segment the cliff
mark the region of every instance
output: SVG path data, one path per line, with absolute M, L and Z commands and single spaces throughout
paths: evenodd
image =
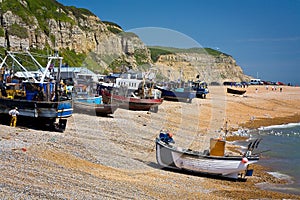
M 195 80 L 198 78 L 212 84 L 217 83 L 221 83 L 225 81 L 234 81 L 238 82 L 243 81 L 249 81 L 250 77 L 244 74 L 242 69 L 231 56 L 215 50 L 207 48 L 179 49 L 174 48 L 158 47 L 150 47 L 151 51 L 161 49 L 167 52 L 157 56 L 155 64 L 158 68 L 162 79 L 167 79 L 175 81 L 179 79 L 184 80 Z
M 40 53 L 49 53 L 49 50 L 58 49 L 66 61 L 70 66 L 84 66 L 98 73 L 119 72 L 130 68 L 138 70 L 146 70 L 155 65 L 159 72 L 158 76 L 162 79 L 169 77 L 173 80 L 179 79 L 180 73 L 183 80 L 188 80 L 195 79 L 196 75 L 199 75 L 200 79 L 210 82 L 221 82 L 227 79 L 231 79 L 235 81 L 239 81 L 247 79 L 240 68 L 232 57 L 221 53 L 216 56 L 210 52 L 206 52 L 186 50 L 171 49 L 171 53 L 165 54 L 157 53 L 155 59 L 153 59 L 154 48 L 147 48 L 143 42 L 133 33 L 124 32 L 120 26 L 112 22 L 104 22 L 88 10 L 71 6 L 65 6 L 54 0 L 1 0 L 0 21 L 0 49 L 2 52 L 6 49 L 13 51 L 17 51 L 28 48 L 32 51 L 37 51 Z
M 100 62 L 102 67 L 93 65 L 94 69 L 101 70 L 107 69 L 110 64 L 110 60 L 121 60 L 126 64 L 135 66 L 149 62 L 150 60 L 149 52 L 146 47 L 139 39 L 136 35 L 128 33 L 124 33 L 121 27 L 113 23 L 103 22 L 96 16 L 88 10 L 64 6 L 56 1 L 52 0 L 3 0 L 1 3 L 0 24 L 0 46 L 13 51 L 17 51 L 26 48 L 43 50 L 50 49 L 55 49 L 73 51 L 77 54 L 85 54 L 87 59 L 90 57 L 89 53 L 93 51 L 93 58 Z M 145 60 L 136 57 L 136 54 L 144 54 Z M 83 63 L 90 63 L 84 59 Z M 72 63 L 71 59 L 67 60 Z M 134 51 L 138 48 L 138 52 Z

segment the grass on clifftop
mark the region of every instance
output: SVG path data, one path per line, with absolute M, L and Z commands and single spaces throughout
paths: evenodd
M 210 48 L 196 48 L 198 47 L 192 48 L 187 48 L 189 49 L 183 48 L 166 47 L 158 46 L 149 46 L 148 48 L 150 49 L 151 53 L 151 57 L 154 63 L 155 62 L 156 62 L 160 55 L 174 54 L 179 53 L 190 53 L 207 54 L 216 57 L 222 55 L 231 56 L 229 55 L 214 49 Z
M 157 47 L 148 47 L 149 51 L 150 49 L 151 57 L 152 61 L 155 62 L 157 61 L 160 55 L 166 55 L 175 54 L 171 51 L 167 50 L 162 47 L 163 48 Z

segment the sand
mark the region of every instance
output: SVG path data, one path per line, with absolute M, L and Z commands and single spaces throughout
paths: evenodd
M 176 145 L 200 150 L 208 148 L 208 140 L 212 137 L 223 136 L 223 126 L 227 120 L 230 132 L 227 136 L 232 136 L 231 132 L 238 130 L 294 122 L 300 122 L 300 88 L 284 86 L 282 93 L 278 89 L 273 92 L 270 86 L 268 90 L 263 86 L 250 86 L 245 94 L 241 96 L 226 94 L 225 87 L 215 86 L 210 88 L 210 93 L 206 99 L 194 99 L 191 104 L 186 103 L 165 101 L 159 108 L 158 113 L 150 113 L 139 111 L 130 111 L 119 109 L 110 117 L 96 117 L 92 112 L 91 115 L 76 113 L 68 120 L 67 128 L 63 133 L 19 127 L 13 128 L 6 125 L 0 125 L 0 199 L 176 199 L 300 199 L 300 196 L 264 190 L 258 186 L 263 183 L 281 184 L 285 182 L 266 173 L 266 169 L 258 164 L 254 165 L 254 175 L 245 182 L 224 180 L 205 176 L 186 174 L 161 169 L 157 164 L 155 156 L 155 138 L 161 129 L 167 129 L 173 133 Z M 233 150 L 232 145 L 228 145 L 227 151 Z

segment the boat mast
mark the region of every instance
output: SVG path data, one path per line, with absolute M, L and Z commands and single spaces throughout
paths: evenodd
M 224 139 L 226 140 L 228 132 L 228 121 L 226 121 L 225 124 L 225 138 Z
M 6 60 L 8 56 L 6 55 L 4 59 L 1 57 L 0 58 L 2 61 L 0 65 L 0 69 L 2 69 L 3 65 L 6 65 L 7 67 Z
M 51 63 L 52 58 L 53 59 L 59 59 L 59 63 L 58 70 L 56 78 L 55 91 L 55 95 L 57 98 L 56 98 L 58 102 L 59 97 L 58 99 L 58 95 L 59 95 L 58 90 L 60 88 L 58 88 L 60 84 L 60 80 L 61 76 L 60 75 L 62 63 L 62 57 L 60 57 L 58 56 L 58 52 L 59 51 L 55 50 L 55 53 L 53 57 L 49 57 L 48 59 L 50 59 L 48 63 L 48 64 Z
M 9 51 L 7 51 L 7 56 L 10 56 L 13 60 L 14 61 L 19 65 L 19 67 L 26 73 L 23 73 L 27 79 L 29 79 L 28 75 L 29 73 L 27 69 L 15 58 L 14 54 Z M 35 81 L 33 82 L 39 82 L 33 77 L 31 78 Z M 7 58 L 3 59 L 6 60 L 6 59 Z M 3 66 L 2 64 L 1 67 Z

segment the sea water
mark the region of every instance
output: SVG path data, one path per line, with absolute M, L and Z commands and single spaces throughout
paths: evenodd
M 296 194 L 300 195 L 300 124 L 298 123 L 283 125 L 273 126 L 261 128 L 250 135 L 254 136 L 252 137 L 263 138 L 259 145 L 260 147 L 255 151 L 263 151 L 261 158 L 258 163 L 263 166 L 270 168 L 270 174 L 277 177 L 288 180 L 289 184 L 281 185 L 263 185 L 264 188 L 284 192 Z

